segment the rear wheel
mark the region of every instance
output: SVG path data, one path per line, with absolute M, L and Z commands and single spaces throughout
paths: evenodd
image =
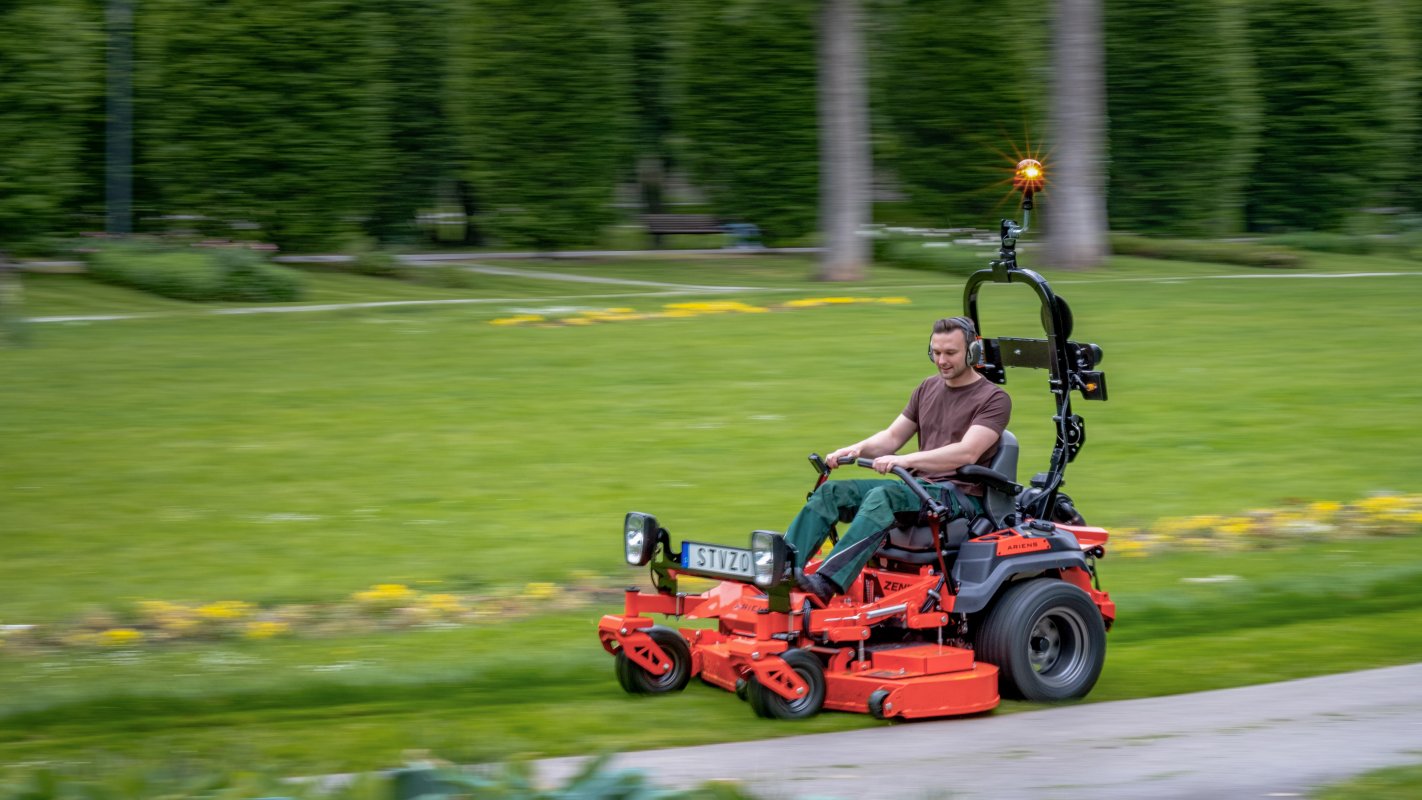
M 1088 595 L 1080 588 L 1057 579 L 1039 578 L 1016 585 L 1007 590 L 988 614 L 985 624 L 976 639 L 976 657 L 1000 668 L 999 686 L 1002 696 L 1029 700 L 1053 702 L 1084 697 L 1096 683 L 1103 665 L 1106 647 L 1105 628 L 1099 611 Z
M 691 655 L 689 646 L 678 632 L 662 626 L 654 626 L 646 631 L 650 637 L 670 658 L 670 669 L 660 675 L 654 675 L 633 661 L 621 650 L 615 655 L 615 673 L 619 683 L 626 692 L 633 694 L 657 694 L 683 690 L 689 682 L 691 670 Z
M 815 656 L 803 650 L 786 651 L 781 657 L 808 685 L 806 695 L 792 700 L 787 700 L 763 685 L 753 677 L 748 677 L 746 687 L 747 699 L 757 716 L 776 719 L 802 719 L 812 716 L 822 709 L 826 693 L 826 685 L 822 666 Z

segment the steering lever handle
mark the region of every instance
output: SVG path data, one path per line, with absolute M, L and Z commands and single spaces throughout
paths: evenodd
M 890 472 L 901 479 L 906 485 L 925 505 L 933 513 L 941 517 L 946 515 L 948 508 L 930 495 L 927 491 L 913 476 L 909 471 L 899 465 L 891 468 Z M 873 469 L 874 460 L 866 458 L 840 457 L 837 462 L 842 465 L 855 464 L 861 467 Z

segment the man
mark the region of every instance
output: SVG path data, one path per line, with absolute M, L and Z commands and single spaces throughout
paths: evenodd
M 939 373 L 924 380 L 913 392 L 905 409 L 887 428 L 859 442 L 834 450 L 826 459 L 833 469 L 841 457 L 874 459 L 873 468 L 882 475 L 897 466 L 907 469 L 924 482 L 947 482 L 958 467 L 970 464 L 990 465 L 1011 414 L 1010 395 L 974 370 L 968 354 L 973 345 L 980 347 L 971 319 L 958 317 L 935 321 L 928 351 Z M 800 588 L 815 595 L 823 604 L 850 585 L 884 540 L 897 512 L 920 511 L 920 502 L 900 480 L 836 480 L 823 483 L 792 522 L 784 538 L 795 550 L 796 581 Z M 982 510 L 982 486 L 961 481 L 961 492 L 945 491 L 943 500 L 955 516 L 974 516 Z M 852 524 L 814 574 L 803 573 L 804 564 L 821 548 L 835 522 L 852 520 Z M 904 455 L 895 455 L 917 432 L 920 451 Z

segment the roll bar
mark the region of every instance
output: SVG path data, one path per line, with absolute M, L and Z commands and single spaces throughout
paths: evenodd
M 979 292 L 986 283 L 1025 284 L 1033 290 L 1041 305 L 1041 319 L 1046 338 L 982 338 L 982 359 L 973 367 L 996 384 L 1006 384 L 1006 367 L 1021 367 L 1050 370 L 1049 389 L 1057 397 L 1057 414 L 1053 417 L 1057 435 L 1044 490 L 1025 511 L 1036 518 L 1049 518 L 1064 477 L 1066 465 L 1075 459 L 1085 441 L 1085 424 L 1081 416 L 1071 413 L 1071 391 L 1080 391 L 1083 399 L 1106 401 L 1107 391 L 1104 372 L 1094 369 L 1102 357 L 1101 348 L 1094 344 L 1070 341 L 1074 319 L 1066 301 L 1055 293 L 1040 273 L 1017 265 L 1015 245 L 1026 227 L 1004 218 L 1000 226 L 1001 245 L 997 259 L 987 268 L 973 273 L 967 280 L 964 290 L 964 310 L 978 330 L 982 330 L 978 307 Z M 1026 194 L 1023 205 L 1024 214 L 1031 211 L 1031 195 Z

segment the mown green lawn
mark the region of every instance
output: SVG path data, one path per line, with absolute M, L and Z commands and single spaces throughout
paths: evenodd
M 487 303 L 224 316 L 59 275 L 27 279 L 28 315 L 162 312 L 147 319 L 30 325 L 30 348 L 0 350 L 0 624 L 58 623 L 127 610 L 138 600 L 327 603 L 385 581 L 456 592 L 518 593 L 531 581 L 563 584 L 590 570 L 612 584 L 639 580 L 621 567 L 616 531 L 629 507 L 656 513 L 674 535 L 741 544 L 751 529 L 786 525 L 814 478 L 803 456 L 857 439 L 890 421 L 928 369 L 921 350 L 931 319 L 961 312 L 961 276 L 880 268 L 866 285 L 814 284 L 807 259 L 702 259 L 650 263 L 508 262 L 502 266 L 624 279 L 751 287 L 722 296 L 661 296 L 657 288 L 488 276 L 489 284 L 441 289 L 345 275 L 313 275 L 312 303 L 471 298 Z M 460 760 L 585 752 L 880 725 L 867 717 L 829 713 L 800 726 L 764 722 L 726 693 L 695 685 L 681 698 L 628 698 L 617 688 L 593 628 L 602 607 L 454 630 L 16 655 L 0 647 L 0 762 L 169 754 L 268 763 L 297 772 L 388 767 L 412 747 Z M 1294 500 L 1348 500 L 1379 491 L 1414 492 L 1422 472 L 1419 445 L 1422 274 L 1414 263 L 1318 256 L 1303 273 L 1406 272 L 1378 277 L 1314 278 L 1202 265 L 1125 260 L 1097 273 L 1048 275 L 1077 312 L 1077 337 L 1103 345 L 1111 402 L 1076 406 L 1088 421 L 1089 439 L 1067 486 L 1091 523 L 1124 528 L 1178 515 L 1235 513 Z M 1107 668 L 1092 700 L 1171 693 L 1405 662 L 1422 653 L 1422 541 L 1415 537 L 1324 542 L 1267 551 L 1181 554 L 1104 561 L 1102 576 L 1121 608 Z M 489 321 L 534 309 L 661 308 L 666 303 L 731 299 L 763 307 L 825 296 L 908 298 L 909 304 L 867 303 L 567 327 L 494 326 Z M 1025 477 L 1043 466 L 1052 437 L 1043 373 L 1010 374 Z M 984 305 L 987 335 L 1033 335 L 1035 310 L 1025 289 L 990 286 Z

